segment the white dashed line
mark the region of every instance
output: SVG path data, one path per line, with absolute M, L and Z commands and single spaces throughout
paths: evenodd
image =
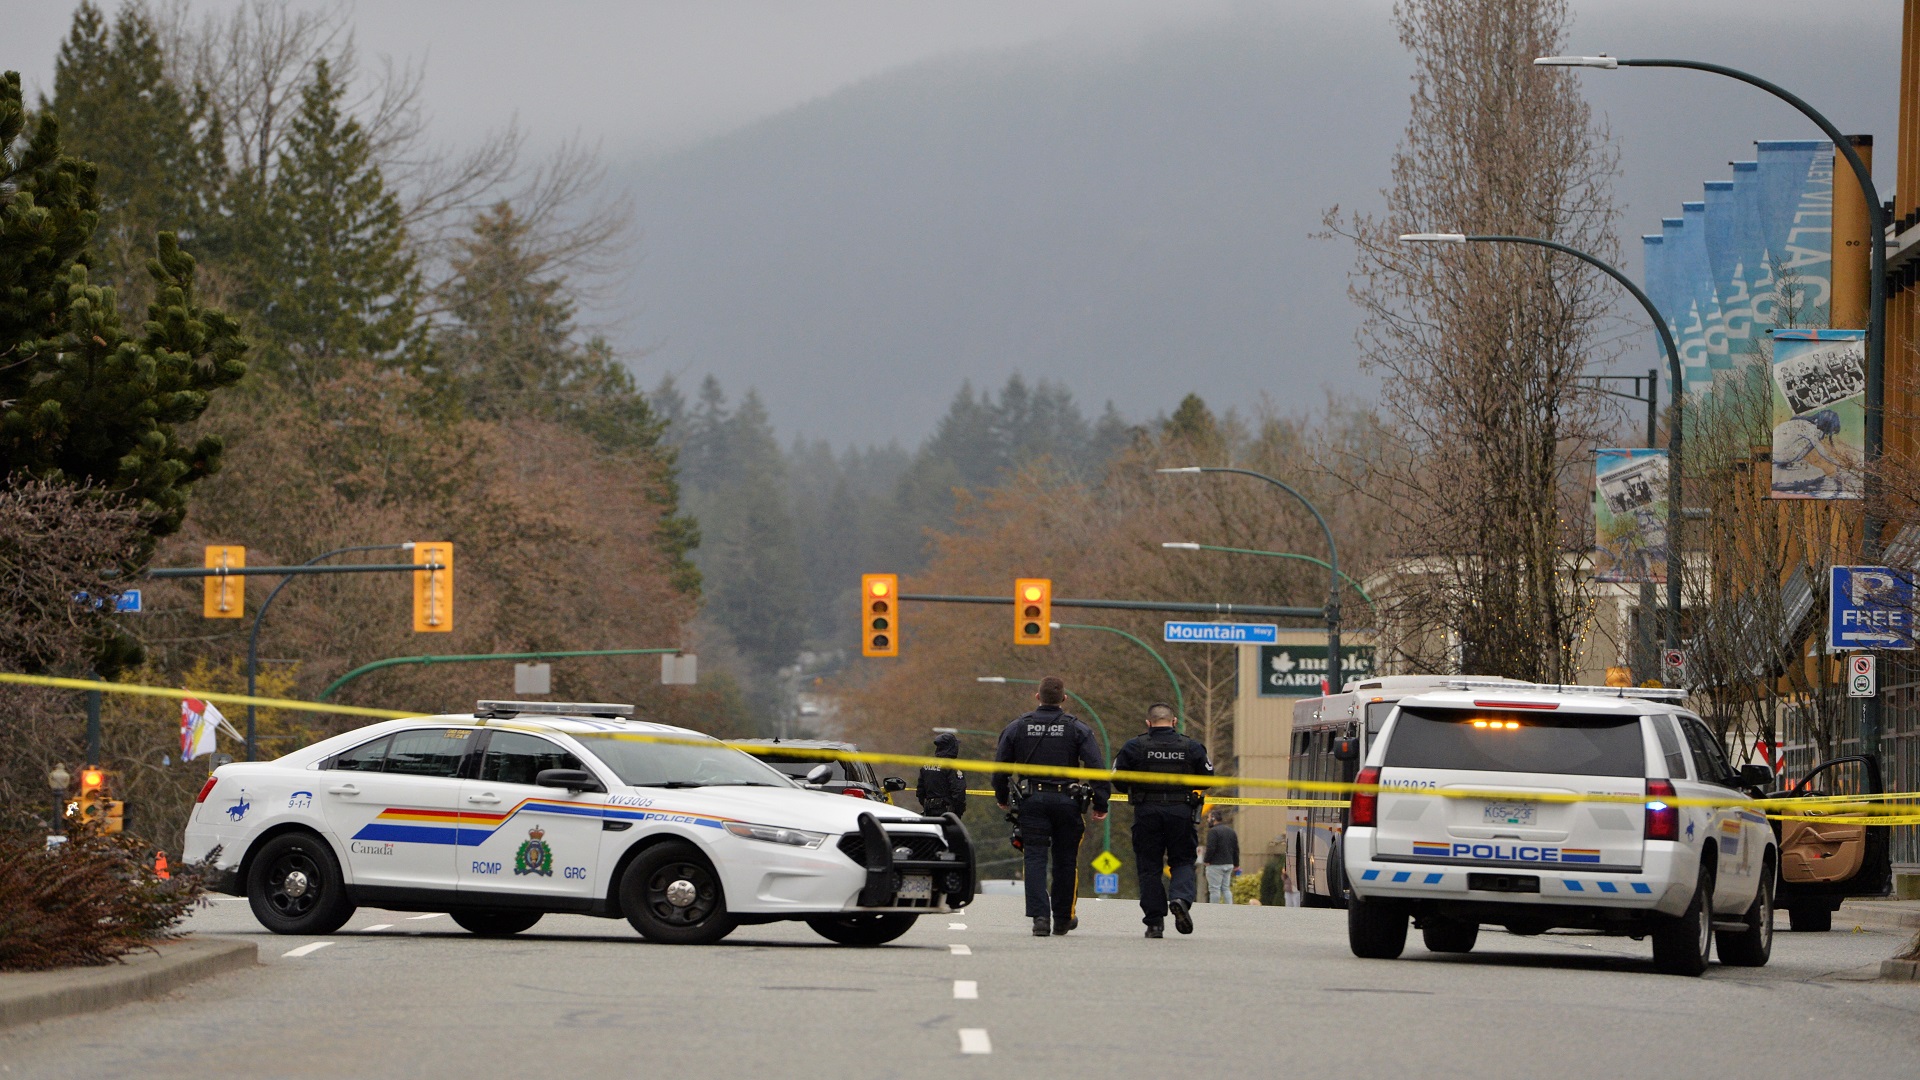
M 329 941 L 311 943 L 295 948 L 283 954 L 284 958 L 303 957 L 334 944 Z
M 955 980 L 953 987 L 953 997 L 957 1000 L 977 1000 L 979 996 L 977 981 L 969 980 Z
M 951 955 L 961 956 L 964 955 L 971 955 L 971 950 L 969 946 L 964 944 L 950 944 L 949 947 Z
M 992 1050 L 990 1038 L 986 1030 L 978 1028 L 959 1029 L 960 1049 L 963 1054 L 990 1054 Z
M 964 923 L 951 922 L 947 925 L 949 930 L 959 930 L 963 931 L 967 929 L 967 925 Z
M 392 924 L 374 924 L 361 929 L 360 932 L 372 932 L 392 929 Z
M 428 913 L 409 917 L 410 920 L 421 920 L 432 919 L 440 917 L 444 913 Z

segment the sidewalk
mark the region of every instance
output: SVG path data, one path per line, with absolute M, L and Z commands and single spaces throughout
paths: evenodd
M 1909 930 L 1920 932 L 1920 900 L 1874 899 L 1848 899 L 1833 916 L 1834 930 L 1850 930 L 1857 926 L 1863 929 Z
M 212 975 L 253 966 L 257 963 L 257 944 L 228 938 L 191 937 L 156 944 L 155 951 L 130 952 L 122 963 L 39 972 L 0 972 L 0 1029 L 58 1017 L 105 1009 L 166 993 Z

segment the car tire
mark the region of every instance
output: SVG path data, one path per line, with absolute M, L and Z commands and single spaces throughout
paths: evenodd
M 1462 954 L 1471 952 L 1476 943 L 1479 930 L 1478 924 L 1449 919 L 1432 918 L 1427 920 L 1422 928 L 1423 942 L 1428 950 L 1435 953 L 1451 953 Z
M 485 937 L 502 937 L 520 933 L 537 924 L 543 916 L 543 912 L 507 909 L 453 911 L 449 913 L 455 923 L 472 934 Z
M 1822 903 L 1814 904 L 1796 904 L 1788 908 L 1790 930 L 1797 933 L 1804 932 L 1818 933 L 1831 931 L 1833 910 Z
M 1773 936 L 1775 875 L 1770 857 L 1764 867 L 1755 899 L 1745 915 L 1746 929 L 1739 931 L 1716 931 L 1716 946 L 1722 963 L 1729 966 L 1762 967 L 1769 961 Z
M 1374 959 L 1396 959 L 1404 950 L 1409 924 L 1409 913 L 1403 905 L 1390 900 L 1366 900 L 1354 895 L 1347 903 L 1347 917 L 1350 948 L 1355 956 Z
M 1348 906 L 1346 882 L 1344 875 L 1344 864 L 1342 846 L 1337 841 L 1329 845 L 1327 871 L 1330 907 L 1342 910 Z
M 286 935 L 321 935 L 337 931 L 354 913 L 355 905 L 348 896 L 338 862 L 327 842 L 307 832 L 281 834 L 267 841 L 251 858 L 245 890 L 254 916 L 269 932 Z
M 806 921 L 815 932 L 835 943 L 852 946 L 877 946 L 893 941 L 907 932 L 917 921 L 918 916 L 914 914 L 873 913 L 810 917 Z
M 1693 895 L 1685 912 L 1677 917 L 1659 917 L 1651 933 L 1655 968 L 1663 974 L 1694 976 L 1702 974 L 1707 967 L 1713 942 L 1711 900 L 1714 877 L 1710 869 L 1703 866 Z
M 710 944 L 723 939 L 737 925 L 726 909 L 724 890 L 715 870 L 694 845 L 683 841 L 671 841 L 650 847 L 631 861 L 620 879 L 619 896 L 622 911 L 634 929 L 647 939 L 665 944 Z
M 1305 850 L 1297 850 L 1295 860 L 1296 866 L 1294 879 L 1301 898 L 1300 902 L 1302 907 L 1313 908 L 1329 906 L 1326 898 L 1312 891 L 1311 868 Z

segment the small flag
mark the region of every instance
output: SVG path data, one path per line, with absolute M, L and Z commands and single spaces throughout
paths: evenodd
M 210 702 L 186 697 L 181 704 L 181 749 L 183 762 L 216 751 L 216 730 L 227 723 L 215 705 Z

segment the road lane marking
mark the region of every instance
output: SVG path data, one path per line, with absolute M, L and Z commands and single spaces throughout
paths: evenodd
M 334 944 L 330 940 L 312 943 L 295 948 L 283 954 L 283 958 L 303 957 Z
M 438 918 L 445 913 L 428 913 L 409 917 L 409 921 L 416 920 L 422 920 Z
M 955 980 L 953 988 L 953 997 L 957 1000 L 977 1000 L 979 996 L 977 980 Z
M 371 932 L 387 930 L 392 928 L 392 924 L 375 924 L 363 928 L 358 932 Z
M 986 1030 L 978 1028 L 964 1028 L 959 1030 L 960 1047 L 963 1054 L 990 1054 L 992 1051 L 990 1038 Z
M 953 930 L 959 930 L 963 931 L 967 929 L 967 925 L 964 923 L 950 922 L 948 925 L 948 929 Z
M 969 946 L 964 944 L 950 944 L 949 947 L 951 955 L 961 956 L 964 955 L 971 955 L 971 950 Z

